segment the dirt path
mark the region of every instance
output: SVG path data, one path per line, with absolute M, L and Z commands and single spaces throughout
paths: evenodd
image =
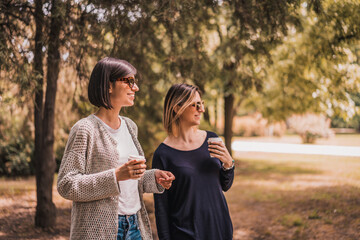
M 54 190 L 53 198 L 57 208 L 57 220 L 56 227 L 44 230 L 39 228 L 34 228 L 34 220 L 36 204 L 35 185 L 34 178 L 30 178 L 30 179 L 18 181 L 18 182 L 23 182 L 23 188 L 20 183 L 11 187 L 6 191 L 2 190 L 0 197 L 0 239 L 52 239 L 56 240 L 68 239 L 70 228 L 70 209 L 71 203 L 61 198 Z M 15 181 L 1 181 L 1 185 L 12 185 Z

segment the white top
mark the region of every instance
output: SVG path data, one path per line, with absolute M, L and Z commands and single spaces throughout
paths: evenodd
M 129 180 L 119 181 L 119 187 L 120 189 L 118 215 L 132 215 L 137 213 L 141 208 L 139 195 L 138 188 L 138 180 L 130 179 Z M 108 129 L 112 136 L 117 142 L 117 148 L 119 156 L 119 161 L 121 165 L 127 162 L 129 155 L 137 155 L 139 154 L 134 143 L 124 120 L 119 116 L 121 123 L 120 127 L 117 129 L 112 128 L 106 124 L 99 118 L 94 115 L 95 117 L 99 119 L 106 129 Z

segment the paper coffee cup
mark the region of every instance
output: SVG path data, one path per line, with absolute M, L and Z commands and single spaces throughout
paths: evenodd
M 145 157 L 144 156 L 136 155 L 129 155 L 128 159 L 129 161 L 132 160 L 145 160 Z
M 212 137 L 208 139 L 208 143 L 215 142 L 223 142 L 221 138 L 219 137 Z

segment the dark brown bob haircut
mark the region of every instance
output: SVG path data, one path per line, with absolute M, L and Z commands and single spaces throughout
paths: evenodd
M 119 78 L 124 77 L 127 75 L 132 74 L 136 75 L 137 71 L 135 67 L 128 62 L 124 60 L 109 57 L 105 57 L 98 62 L 95 66 L 91 74 L 91 75 L 88 87 L 88 97 L 91 104 L 98 107 L 103 107 L 106 109 L 111 109 L 114 107 L 111 105 L 109 93 L 110 82 L 113 83 Z

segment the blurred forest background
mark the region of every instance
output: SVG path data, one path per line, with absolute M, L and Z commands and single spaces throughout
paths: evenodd
M 165 136 L 162 126 L 163 99 L 169 87 L 175 83 L 184 82 L 198 85 L 203 92 L 206 108 L 201 128 L 214 131 L 223 136 L 229 149 L 234 136 L 282 136 L 292 133 L 298 134 L 304 143 L 314 143 L 319 137 L 330 137 L 339 132 L 360 132 L 360 0 L 284 0 L 272 1 L 250 0 L 161 1 L 57 0 L 3 0 L 0 4 L 0 175 L 5 177 L 36 176 L 37 205 L 34 225 L 41 227 L 53 227 L 56 220 L 56 209 L 52 201 L 53 178 L 60 163 L 69 132 L 74 122 L 96 111 L 87 100 L 87 85 L 90 73 L 96 62 L 107 55 L 127 60 L 138 69 L 139 87 L 134 107 L 125 109 L 122 113 L 135 121 L 139 128 L 139 138 L 150 164 L 153 152 Z

